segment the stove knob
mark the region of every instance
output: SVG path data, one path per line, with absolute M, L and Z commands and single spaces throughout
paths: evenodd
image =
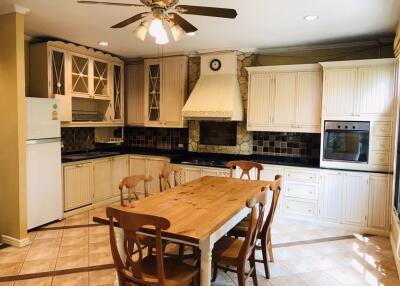
M 355 126 L 354 126 L 351 128 L 355 129 Z
M 339 125 L 336 127 L 339 129 L 342 127 Z
M 348 129 L 348 126 L 346 124 L 345 129 Z

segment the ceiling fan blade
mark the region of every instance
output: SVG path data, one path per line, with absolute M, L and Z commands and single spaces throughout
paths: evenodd
M 237 14 L 236 10 L 234 9 L 221 8 L 211 7 L 196 6 L 186 5 L 179 5 L 175 7 L 175 8 L 178 12 L 184 14 L 188 14 L 204 16 L 218 17 L 225 18 L 229 18 L 233 19 L 236 18 Z
M 108 2 L 90 1 L 77 1 L 78 3 L 83 4 L 101 4 L 106 5 L 119 6 L 136 7 L 145 7 L 145 5 L 140 4 L 136 4 L 120 3 Z
M 171 20 L 172 21 L 179 26 L 187 33 L 196 32 L 198 29 L 194 26 L 179 15 L 175 13 L 170 13 L 168 14 L 172 15 Z
M 148 15 L 148 13 L 146 12 L 142 13 L 141 13 L 127 19 L 112 26 L 111 28 L 122 28 L 135 22 L 139 20 L 140 20 Z

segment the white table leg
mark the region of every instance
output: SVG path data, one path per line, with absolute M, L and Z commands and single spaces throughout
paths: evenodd
M 122 229 L 118 227 L 114 227 L 114 230 L 116 239 L 116 243 L 119 254 L 123 262 L 125 262 L 126 258 L 126 255 L 124 250 L 123 241 L 124 237 L 124 233 Z M 119 286 L 119 282 L 118 275 L 116 275 L 116 279 L 114 282 L 114 286 Z
M 209 238 L 200 242 L 199 247 L 201 251 L 201 259 L 200 280 L 200 285 L 203 286 L 209 286 L 211 285 L 212 273 L 212 255 L 213 243 L 211 243 L 210 238 Z

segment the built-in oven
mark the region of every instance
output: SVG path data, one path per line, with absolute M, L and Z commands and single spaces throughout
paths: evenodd
M 357 122 L 349 121 L 325 121 L 324 130 L 323 160 L 328 161 L 337 161 L 357 163 L 368 163 L 370 132 L 370 122 L 361 121 Z

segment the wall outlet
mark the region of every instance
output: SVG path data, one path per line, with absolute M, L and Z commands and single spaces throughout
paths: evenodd
M 184 148 L 184 144 L 180 143 L 179 145 L 178 143 L 178 148 Z

